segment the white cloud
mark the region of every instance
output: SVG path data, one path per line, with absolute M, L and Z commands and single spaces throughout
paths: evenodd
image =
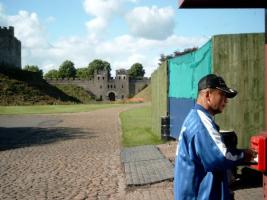
M 92 33 L 93 32 L 97 34 L 101 34 L 105 29 L 107 26 L 107 20 L 103 19 L 105 18 L 98 17 L 96 18 L 95 18 L 91 20 L 86 23 L 87 31 Z
M 90 38 L 85 38 L 71 37 L 62 39 L 53 44 L 53 46 L 48 49 L 41 49 L 33 51 L 28 54 L 27 60 L 35 60 L 37 65 L 41 66 L 44 71 L 47 71 L 51 69 L 58 69 L 58 66 L 66 59 L 72 60 L 75 64 L 76 68 L 80 67 L 84 67 L 88 65 L 88 63 L 97 58 L 102 59 L 110 63 L 113 71 L 112 73 L 114 76 L 115 69 L 124 68 L 128 69 L 136 62 L 142 63 L 146 72 L 146 76 L 150 76 L 153 71 L 157 68 L 160 54 L 170 54 L 178 49 L 183 50 L 183 49 L 202 45 L 209 39 L 205 38 L 195 38 L 179 37 L 174 35 L 162 41 L 154 40 L 149 40 L 140 38 L 136 38 L 129 35 L 123 35 L 111 40 L 103 41 L 95 41 Z
M 169 36 L 173 34 L 175 24 L 174 17 L 174 10 L 170 7 L 160 8 L 156 8 L 158 7 L 154 6 L 150 8 L 146 7 L 138 7 L 134 9 L 128 14 L 126 18 L 131 32 L 134 36 L 150 39 L 164 40 L 165 39 Z
M 133 63 L 138 62 L 142 63 L 145 68 L 146 74 L 148 76 L 157 68 L 159 59 L 161 53 L 166 55 L 171 54 L 175 51 L 178 50 L 182 51 L 186 48 L 199 47 L 205 43 L 209 39 L 202 37 L 192 37 L 192 38 L 173 35 L 164 40 L 150 40 L 142 38 L 138 38 L 128 35 L 124 35 L 113 39 L 114 40 L 105 41 L 98 44 L 95 52 L 97 56 L 108 58 L 108 62 L 112 64 L 113 69 L 125 68 L 129 68 Z
M 38 16 L 36 13 L 30 13 L 26 11 L 19 11 L 18 15 L 9 16 L 7 19 L 8 24 L 14 26 L 15 28 L 15 35 L 23 41 L 23 42 L 22 46 L 26 48 L 33 48 L 37 47 L 40 48 L 44 48 L 49 46 L 49 44 L 45 38 L 45 32 L 43 27 L 39 21 Z
M 128 2 L 133 3 L 137 3 L 141 1 L 139 0 L 122 0 L 122 1 L 127 3 Z
M 120 8 L 121 2 L 120 0 L 84 0 L 84 8 L 87 13 L 96 17 L 108 18 L 112 16 L 114 13 L 119 12 Z
M 23 49 L 29 51 L 27 57 L 23 57 L 25 65 L 26 63 L 32 61 L 36 62 L 30 64 L 36 64 L 42 68 L 46 72 L 51 69 L 58 69 L 58 66 L 66 59 L 72 60 L 75 64 L 76 68 L 82 67 L 86 67 L 92 60 L 97 58 L 102 59 L 110 63 L 113 71 L 112 74 L 114 75 L 116 69 L 124 68 L 128 69 L 136 62 L 142 63 L 146 72 L 146 76 L 150 76 L 153 71 L 157 68 L 160 54 L 169 54 L 178 49 L 182 50 L 188 48 L 203 45 L 207 40 L 207 38 L 193 38 L 179 37 L 174 35 L 162 41 L 154 40 L 149 40 L 140 38 L 136 38 L 129 35 L 125 35 L 106 41 L 94 41 L 90 38 L 81 38 L 73 37 L 65 38 L 53 44 L 53 46 L 47 49 Z
M 91 37 L 95 37 L 100 36 L 104 33 L 109 23 L 112 19 L 114 15 L 119 14 L 122 10 L 122 0 L 84 0 L 84 1 L 83 5 L 86 12 L 88 14 L 95 17 L 87 22 L 86 23 L 87 31 Z
M 208 39 L 200 37 L 191 38 L 172 35 L 161 40 L 154 40 L 132 36 L 127 34 L 115 37 L 116 38 L 99 40 L 91 35 L 90 37 L 82 37 L 72 36 L 60 39 L 49 45 L 46 32 L 36 13 L 32 13 L 25 11 L 19 11 L 17 15 L 9 16 L 4 14 L 0 8 L 0 13 L 9 26 L 14 26 L 16 37 L 22 42 L 22 65 L 30 64 L 31 65 L 37 65 L 46 72 L 51 69 L 57 69 L 62 62 L 68 59 L 75 63 L 76 68 L 88 66 L 86 65 L 94 59 L 102 59 L 110 63 L 113 70 L 113 74 L 116 69 L 123 68 L 129 69 L 134 62 L 139 62 L 143 64 L 146 72 L 146 76 L 149 76 L 157 67 L 158 60 L 161 54 L 169 54 L 178 49 L 182 50 L 186 48 L 198 46 L 202 45 Z M 98 24 L 91 23 L 87 25 L 90 27 L 99 26 L 99 30 L 102 27 Z M 100 19 L 96 18 L 94 22 Z

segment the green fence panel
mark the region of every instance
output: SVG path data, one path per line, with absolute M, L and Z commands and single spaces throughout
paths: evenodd
M 221 75 L 225 80 L 228 85 L 238 90 L 238 95 L 233 99 L 229 99 L 229 102 L 226 108 L 222 114 L 216 116 L 216 122 L 220 125 L 221 129 L 232 129 L 236 131 L 238 135 L 238 146 L 242 148 L 248 147 L 250 137 L 261 132 L 264 128 L 264 34 L 235 34 L 231 35 L 220 35 L 212 37 L 213 55 L 213 69 L 214 73 Z
M 161 116 L 166 116 L 167 114 L 167 93 L 168 95 L 167 88 L 168 90 L 167 83 L 167 63 L 165 60 L 158 68 L 151 76 L 151 86 L 152 92 L 151 90 L 152 96 L 152 101 L 151 99 L 152 107 L 152 131 L 159 136 L 160 136 L 161 132 Z

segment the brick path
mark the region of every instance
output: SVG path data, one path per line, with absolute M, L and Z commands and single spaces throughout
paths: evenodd
M 50 115 L 0 116 L 0 150 L 0 191 L 0 199 L 28 199 L 65 199 L 125 199 L 125 180 L 120 161 L 120 144 L 118 116 L 119 112 L 131 107 L 135 107 L 140 105 L 130 105 L 121 107 L 85 113 Z

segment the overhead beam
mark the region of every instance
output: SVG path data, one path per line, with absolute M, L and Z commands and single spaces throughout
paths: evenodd
M 179 0 L 179 8 L 266 8 L 267 4 L 267 1 L 265 0 Z

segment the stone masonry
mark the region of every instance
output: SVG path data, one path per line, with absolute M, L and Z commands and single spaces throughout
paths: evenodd
M 0 64 L 5 64 L 9 66 L 20 68 L 21 68 L 21 43 L 14 35 L 14 27 L 10 26 L 8 27 L 10 28 L 4 27 L 0 27 Z
M 86 80 L 76 79 L 50 79 L 45 80 L 50 84 L 54 85 L 58 84 L 59 85 L 64 85 L 71 84 L 76 85 L 82 87 L 90 93 L 94 95 L 97 100 L 104 100 L 104 101 L 108 100 L 113 101 L 118 100 L 122 100 L 133 96 L 142 90 L 146 86 L 150 84 L 150 79 L 146 78 L 143 78 L 139 80 L 130 79 L 126 69 L 120 69 L 116 70 L 116 74 L 115 78 L 109 77 L 108 72 L 104 70 L 100 71 L 94 73 L 94 77 Z

